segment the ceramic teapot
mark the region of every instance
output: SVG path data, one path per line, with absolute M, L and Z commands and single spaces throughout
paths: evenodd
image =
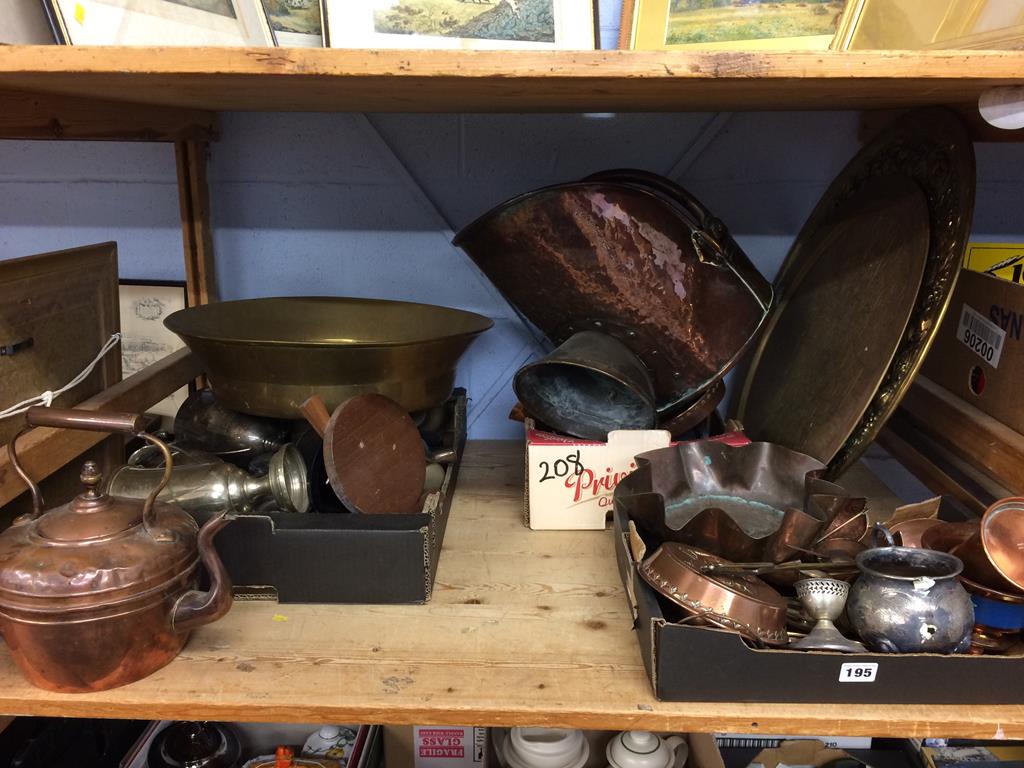
M 192 628 L 221 618 L 231 606 L 231 585 L 211 541 L 228 520 L 221 514 L 199 529 L 192 517 L 175 505 L 156 502 L 156 497 L 172 475 L 171 453 L 163 442 L 141 431 L 142 416 L 37 407 L 27 410 L 27 425 L 131 434 L 160 447 L 166 458 L 164 479 L 143 502 L 107 496 L 100 489 L 102 478 L 94 462 L 85 463 L 81 476 L 85 491 L 66 505 L 44 512 L 41 491 L 20 466 L 14 446 L 24 429 L 9 443 L 10 464 L 31 491 L 33 511 L 19 518 L 0 536 L 0 630 L 18 667 L 33 685 L 58 692 L 85 692 L 109 689 L 141 679 L 170 662 L 180 652 Z M 210 575 L 210 591 L 196 591 L 200 559 Z
M 609 768 L 677 768 L 684 763 L 688 754 L 688 746 L 681 736 L 671 736 L 664 738 L 648 731 L 625 731 L 614 736 L 606 747 L 606 752 Z

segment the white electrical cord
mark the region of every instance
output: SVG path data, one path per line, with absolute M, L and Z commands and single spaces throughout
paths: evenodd
M 95 367 L 107 353 L 120 343 L 121 336 L 119 332 L 113 334 L 100 350 L 94 359 L 73 379 L 64 386 L 55 391 L 46 391 L 38 395 L 20 402 L 0 411 L 0 420 L 12 417 L 23 413 L 31 407 L 40 405 L 50 407 L 54 399 L 83 382 L 92 372 Z

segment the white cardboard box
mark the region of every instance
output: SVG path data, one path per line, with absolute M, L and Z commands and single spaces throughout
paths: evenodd
M 613 492 L 619 481 L 637 468 L 633 458 L 639 453 L 672 445 L 670 433 L 665 430 L 620 430 L 609 432 L 607 442 L 583 440 L 537 429 L 533 419 L 527 418 L 525 423 L 526 437 L 526 479 L 525 522 L 533 530 L 603 530 L 612 507 Z M 749 441 L 740 433 L 728 433 L 714 438 L 732 445 L 741 445 Z

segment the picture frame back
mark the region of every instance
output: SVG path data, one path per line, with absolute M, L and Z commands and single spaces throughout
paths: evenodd
M 13 348 L 13 353 L 0 356 L 0 377 L 3 381 L 2 409 L 43 392 L 57 390 L 77 376 L 92 360 L 105 343 L 119 330 L 117 251 L 115 242 L 99 244 L 0 261 L 0 346 Z M 54 406 L 71 407 L 121 380 L 121 360 L 117 350 L 112 350 L 100 360 L 90 375 L 77 386 L 54 400 Z M 0 444 L 6 444 L 24 425 L 24 419 L 15 416 L 0 421 Z

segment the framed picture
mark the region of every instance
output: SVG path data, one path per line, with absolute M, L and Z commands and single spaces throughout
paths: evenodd
M 167 315 L 187 306 L 185 283 L 176 281 L 146 281 L 120 280 L 119 286 L 120 321 L 121 329 L 122 375 L 127 377 L 158 361 L 169 354 L 186 346 L 179 337 L 164 326 L 163 321 Z M 173 417 L 188 395 L 188 387 L 183 387 L 146 411 L 164 416 Z
M 282 47 L 304 47 L 319 48 L 325 45 L 322 8 L 320 0 L 262 0 L 275 45 Z
M 844 0 L 624 0 L 619 48 L 642 50 L 663 50 L 697 48 L 707 49 L 778 50 L 824 50 L 830 47 L 844 8 Z
M 840 50 L 871 49 L 1018 49 L 1024 47 L 1024 4 L 1019 0 L 849 0 L 833 47 Z
M 0 23 L 0 44 L 30 45 L 53 44 L 58 40 L 50 23 L 45 6 L 41 0 L 0 0 L 0 16 L 4 21 Z
M 595 0 L 326 0 L 327 38 L 332 48 L 539 49 L 595 49 Z
M 112 45 L 273 46 L 273 39 L 266 15 L 258 0 L 52 0 L 56 5 L 70 45 Z

